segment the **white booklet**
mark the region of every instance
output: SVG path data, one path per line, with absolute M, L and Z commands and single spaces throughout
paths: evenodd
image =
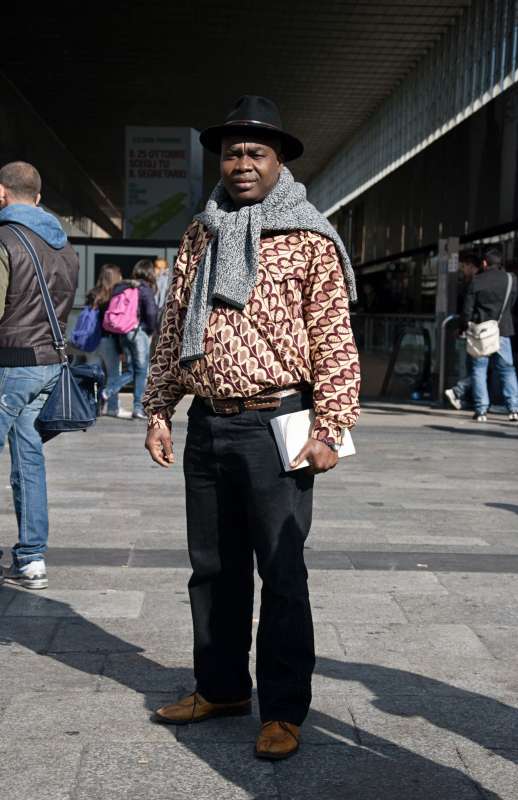
M 274 418 L 270 422 L 285 471 L 292 471 L 291 462 L 300 452 L 307 441 L 310 437 L 315 418 L 315 413 L 313 409 L 308 409 L 297 412 L 281 415 Z M 356 450 L 349 430 L 343 429 L 342 443 L 338 452 L 338 458 L 354 455 Z M 294 469 L 298 469 L 309 466 L 309 462 L 305 460 Z

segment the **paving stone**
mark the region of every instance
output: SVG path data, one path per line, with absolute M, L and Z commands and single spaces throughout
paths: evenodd
M 501 748 L 485 748 L 469 743 L 462 743 L 457 749 L 467 771 L 471 776 L 497 795 L 500 800 L 516 800 L 518 780 L 518 748 L 513 749 L 509 747 Z
M 347 657 L 360 658 L 364 655 L 371 657 L 377 654 L 411 654 L 422 653 L 428 655 L 434 654 L 443 657 L 451 657 L 453 652 L 458 658 L 490 658 L 490 652 L 468 625 L 444 624 L 400 624 L 378 625 L 336 624 Z
M 203 743 L 187 745 L 183 743 L 165 742 L 153 744 L 140 742 L 130 746 L 119 744 L 108 749 L 101 746 L 89 747 L 84 756 L 78 776 L 75 800 L 123 800 L 148 800 L 152 796 L 153 800 L 213 800 L 218 797 L 233 800 L 265 800 L 278 797 L 272 765 L 266 762 L 258 762 L 253 755 L 253 748 L 248 744 Z
M 150 693 L 143 695 L 127 689 L 116 692 L 100 692 L 51 691 L 39 693 L 21 693 L 14 696 L 5 711 L 0 729 L 0 743 L 19 742 L 26 746 L 27 741 L 46 741 L 50 750 L 61 745 L 57 744 L 71 736 L 83 743 L 94 743 L 103 742 L 103 748 L 110 749 L 114 743 L 140 741 L 172 743 L 176 735 L 173 726 L 162 726 L 150 721 L 150 716 L 156 708 L 177 698 L 174 692 L 170 695 Z M 186 672 L 186 690 L 189 682 Z M 31 713 L 27 714 L 28 707 Z
M 338 633 L 334 624 L 323 622 L 317 622 L 314 626 L 315 649 L 318 656 L 324 656 L 341 660 L 344 654 L 342 645 Z
M 140 614 L 144 600 L 144 593 L 140 591 L 118 591 L 109 589 L 101 590 L 58 590 L 50 588 L 43 594 L 19 593 L 5 611 L 6 616 L 21 617 L 25 616 L 36 617 L 76 617 L 80 615 L 87 618 L 137 618 Z
M 193 643 L 192 623 L 189 619 L 181 625 L 177 619 L 167 631 L 163 626 L 155 626 L 148 620 L 102 620 L 102 627 L 91 621 L 80 618 L 62 619 L 49 646 L 51 653 L 81 652 L 104 653 L 158 652 L 166 656 L 191 655 Z
M 440 763 L 435 759 L 424 758 L 402 748 L 378 748 L 376 752 L 340 744 L 325 747 L 303 743 L 300 755 L 295 758 L 275 765 L 276 780 L 281 800 L 314 800 L 315 796 L 322 800 L 400 800 L 410 798 L 414 800 L 481 800 L 479 790 L 463 771 L 459 759 L 444 758 L 454 763 L 446 765 Z
M 315 597 L 313 604 L 313 617 L 316 622 L 322 621 L 343 622 L 351 621 L 368 623 L 373 622 L 406 622 L 406 617 L 392 597 L 388 594 L 371 594 L 367 593 L 359 595 L 351 593 L 347 594 L 343 593 L 332 598 Z
M 319 594 L 335 597 L 344 594 L 362 595 L 367 594 L 388 594 L 396 592 L 400 594 L 418 594 L 422 595 L 435 594 L 442 595 L 447 594 L 447 590 L 440 582 L 436 575 L 428 572 L 399 573 L 391 571 L 356 571 L 338 572 L 331 570 L 320 570 L 310 572 L 309 584 L 312 595 Z
M 474 631 L 491 654 L 498 659 L 513 659 L 518 660 L 518 626 L 492 625 L 476 625 Z
M 464 536 L 439 535 L 425 534 L 391 534 L 387 532 L 385 535 L 387 541 L 391 544 L 409 544 L 421 546 L 422 544 L 437 546 L 437 547 L 462 545 L 465 546 L 486 547 L 490 544 L 487 540 L 480 537 Z
M 70 800 L 81 756 L 81 745 L 71 736 L 60 742 L 58 746 L 49 747 L 47 742 L 14 743 L 7 745 L 0 743 L 0 784 L 3 797 L 7 800 Z
M 471 596 L 450 596 L 442 597 L 438 596 L 426 597 L 406 595 L 401 594 L 397 597 L 399 605 L 410 622 L 419 622 L 423 624 L 434 623 L 465 623 L 471 625 L 485 625 L 489 624 L 518 625 L 518 598 L 509 598 L 508 603 L 496 602 L 484 602 L 484 599 Z
M 345 697 L 364 696 L 368 697 L 401 694 L 425 694 L 426 685 L 421 676 L 413 671 L 409 659 L 399 654 L 393 655 L 379 652 L 374 656 L 359 660 L 348 658 L 340 660 L 323 657 L 317 657 L 312 683 L 315 695 L 332 694 Z
M 138 573 L 127 567 L 98 566 L 94 567 L 74 566 L 62 566 L 52 569 L 50 576 L 52 589 L 99 589 L 153 591 L 168 593 L 172 595 L 188 597 L 187 584 L 191 574 L 191 569 L 149 568 L 139 568 Z
M 137 653 L 111 654 L 106 657 L 102 677 L 99 684 L 100 691 L 118 691 L 121 686 L 130 688 L 135 691 L 141 693 L 149 692 L 171 694 L 178 692 L 185 688 L 188 680 L 188 692 L 194 688 L 194 680 L 192 674 L 192 660 L 188 657 L 181 661 L 164 663 L 165 660 L 159 653 Z
M 39 653 L 48 649 L 58 623 L 54 620 L 43 620 L 39 617 L 27 617 L 15 619 L 11 617 L 0 617 L 0 654 L 6 650 L 10 652 L 30 652 Z
M 448 746 L 453 750 L 465 739 L 487 747 L 504 747 L 516 739 L 518 732 L 518 709 L 493 699 L 466 693 L 463 698 L 416 696 L 378 698 L 375 702 L 353 700 L 350 704 L 361 744 L 368 747 L 376 747 L 380 737 L 397 745 L 415 749 L 432 749 L 451 739 Z
M 518 597 L 518 574 L 501 574 L 496 581 L 494 574 L 476 573 L 458 571 L 448 573 L 441 573 L 437 575 L 439 582 L 450 592 L 457 594 L 468 596 L 473 595 L 479 592 L 488 592 L 500 591 L 508 599 L 511 597 Z M 518 541 L 518 536 L 515 532 L 514 537 Z
M 93 691 L 97 685 L 100 673 L 103 667 L 104 657 L 99 655 L 83 654 L 71 654 L 66 659 L 6 648 L 0 650 L 0 672 L 2 676 L 0 691 L 12 695 L 31 691 L 38 692 L 45 692 L 60 689 L 69 690 L 76 689 L 80 690 L 89 689 Z
M 422 677 L 426 690 L 435 694 L 456 695 L 461 694 L 465 691 L 475 692 L 486 696 L 499 698 L 512 693 L 518 693 L 518 672 L 516 668 L 516 661 L 497 661 L 491 658 L 456 657 L 454 654 L 448 657 L 437 654 L 416 653 L 407 655 L 410 670 L 415 674 Z

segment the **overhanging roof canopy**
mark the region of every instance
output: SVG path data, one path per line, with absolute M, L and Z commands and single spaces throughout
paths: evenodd
M 27 13 L 23 4 L 11 4 L 2 11 L 3 31 L 0 67 L 46 120 L 89 173 L 119 207 L 123 202 L 124 125 L 184 125 L 199 128 L 219 123 L 241 93 L 269 95 L 279 103 L 285 128 L 302 138 L 307 151 L 295 168 L 304 181 L 316 174 L 462 13 L 470 0 L 444 0 L 349 2 L 345 0 L 286 0 L 282 3 L 223 0 L 132 1 L 82 5 L 75 17 L 62 12 L 60 4 L 38 4 Z

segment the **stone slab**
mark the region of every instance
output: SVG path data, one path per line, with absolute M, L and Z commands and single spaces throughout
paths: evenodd
M 58 590 L 50 588 L 43 593 L 36 594 L 20 591 L 4 612 L 7 617 L 75 617 L 80 616 L 88 618 L 118 618 L 122 619 L 137 618 L 140 614 L 144 600 L 144 593 L 140 591 L 118 591 L 109 589 L 101 590 Z
M 473 628 L 477 635 L 491 654 L 496 658 L 509 660 L 513 659 L 517 662 L 516 666 L 518 670 L 518 626 L 492 625 L 477 625 Z
M 192 652 L 192 624 L 190 620 L 181 625 L 178 620 L 174 620 L 174 627 L 165 631 L 162 625 L 155 626 L 147 619 L 127 620 L 115 619 L 111 620 L 103 619 L 102 626 L 81 618 L 61 619 L 49 646 L 49 651 L 55 654 L 74 652 L 95 653 L 113 653 L 158 652 L 165 656 L 190 656 Z
M 72 736 L 82 743 L 96 744 L 101 741 L 105 750 L 109 750 L 116 742 L 146 741 L 155 743 L 166 742 L 169 746 L 175 739 L 175 729 L 170 726 L 161 726 L 149 720 L 154 710 L 170 700 L 169 695 L 151 693 L 144 695 L 128 690 L 116 692 L 76 692 L 68 690 L 37 693 L 23 693 L 15 695 L 5 710 L 0 731 L 0 743 L 6 741 L 23 743 L 24 748 L 28 741 L 45 741 L 50 751 Z M 31 714 L 27 715 L 27 708 L 31 708 Z
M 500 624 L 513 626 L 518 625 L 518 598 L 510 598 L 507 603 L 503 602 L 498 598 L 488 602 L 482 597 L 456 595 L 423 597 L 402 594 L 397 597 L 399 605 L 410 622 L 417 622 L 422 624 L 439 623 L 464 623 L 470 625 L 477 625 Z
M 378 654 L 384 653 L 409 655 L 419 653 L 429 656 L 433 655 L 449 658 L 454 654 L 459 658 L 491 658 L 490 652 L 469 626 L 461 624 L 432 624 L 426 625 L 414 624 L 361 625 L 353 623 L 349 624 L 335 624 L 347 657 L 360 658 L 364 656 L 374 657 Z
M 433 594 L 443 595 L 447 594 L 447 590 L 440 582 L 435 574 L 428 572 L 421 572 L 367 571 L 347 571 L 319 570 L 310 572 L 309 583 L 311 593 L 327 594 L 334 597 L 344 594 L 362 595 L 367 594 L 390 594 L 394 593 L 403 594 L 417 594 L 424 595 Z
M 0 649 L 0 673 L 2 677 L 0 684 L 0 692 L 13 696 L 18 693 L 55 691 L 59 689 L 68 690 L 93 690 L 97 687 L 104 660 L 103 655 L 81 654 L 69 654 L 65 658 L 8 649 Z
M 15 618 L 3 617 L 0 620 L 0 653 L 7 650 L 11 652 L 46 652 L 55 633 L 58 624 L 55 619 L 46 620 L 36 617 Z
M 320 745 L 303 744 L 300 755 L 296 758 L 275 765 L 276 780 L 281 800 L 333 800 L 413 800 L 481 800 L 481 795 L 477 787 L 462 770 L 461 762 L 450 754 L 441 754 L 446 764 L 440 762 L 435 753 L 433 758 L 422 757 L 402 748 L 379 748 L 375 751 L 340 744 L 324 747 Z
M 13 743 L 7 745 L 0 743 L 0 782 L 2 797 L 6 800 L 70 800 L 76 781 L 77 772 L 81 757 L 81 746 L 72 735 L 54 747 L 49 747 L 47 742 Z
M 58 568 L 54 567 L 49 571 L 52 589 L 90 589 L 103 590 L 108 588 L 114 590 L 133 590 L 137 589 L 144 592 L 148 590 L 169 592 L 178 596 L 179 592 L 188 598 L 187 584 L 191 574 L 191 569 L 149 568 L 140 568 L 137 573 L 125 566 L 121 567 L 103 566 L 62 566 Z
M 518 748 L 485 748 L 467 742 L 459 745 L 458 751 L 468 773 L 477 781 L 495 794 L 501 800 L 516 800 L 518 781 Z
M 487 747 L 504 747 L 516 739 L 518 732 L 518 712 L 516 708 L 490 698 L 470 696 L 453 698 L 422 696 L 382 697 L 373 702 L 354 700 L 350 704 L 361 745 L 369 747 L 377 747 L 380 737 L 397 745 L 421 752 L 435 748 L 445 742 L 453 750 L 465 740 Z
M 426 694 L 426 685 L 422 677 L 413 670 L 410 660 L 403 655 L 395 654 L 378 653 L 375 657 L 358 659 L 349 658 L 335 659 L 323 656 L 317 658 L 312 682 L 315 695 L 329 694 L 335 696 L 351 698 L 358 697 L 370 697 L 411 694 L 416 695 Z
M 140 693 L 148 693 L 179 694 L 185 689 L 187 695 L 194 687 L 194 680 L 192 672 L 192 659 L 187 653 L 183 660 L 175 659 L 174 663 L 166 659 L 158 653 L 119 653 L 106 656 L 102 676 L 99 682 L 99 688 L 100 692 L 119 691 L 121 687 L 126 687 Z
M 313 598 L 312 609 L 315 623 L 322 621 L 340 623 L 351 621 L 358 623 L 386 622 L 405 623 L 407 619 L 391 595 L 385 593 L 373 594 L 344 593 L 335 597 L 318 596 Z
M 224 743 L 194 743 L 188 744 L 163 741 L 155 744 L 141 742 L 131 745 L 118 744 L 108 749 L 100 745 L 89 747 L 82 761 L 77 780 L 75 800 L 129 800 L 151 800 L 208 800 L 223 798 L 230 800 L 264 800 L 278 798 L 273 766 L 266 762 L 257 762 L 253 756 L 253 749 L 250 744 Z
M 486 547 L 490 544 L 487 540 L 480 537 L 466 536 L 453 536 L 446 533 L 441 535 L 423 534 L 407 534 L 401 533 L 397 534 L 393 534 L 386 532 L 385 535 L 387 541 L 391 544 L 411 544 L 415 546 L 429 545 L 438 547 L 447 546 L 457 546 Z

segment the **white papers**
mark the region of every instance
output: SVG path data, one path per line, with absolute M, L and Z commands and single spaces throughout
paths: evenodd
M 270 422 L 285 471 L 292 471 L 291 462 L 300 452 L 307 441 L 310 437 L 315 418 L 315 412 L 311 409 L 301 411 L 283 415 L 274 418 Z M 344 428 L 342 439 L 342 443 L 338 452 L 339 458 L 354 455 L 356 451 L 350 432 Z M 309 466 L 309 462 L 305 460 L 295 468 L 298 469 Z

